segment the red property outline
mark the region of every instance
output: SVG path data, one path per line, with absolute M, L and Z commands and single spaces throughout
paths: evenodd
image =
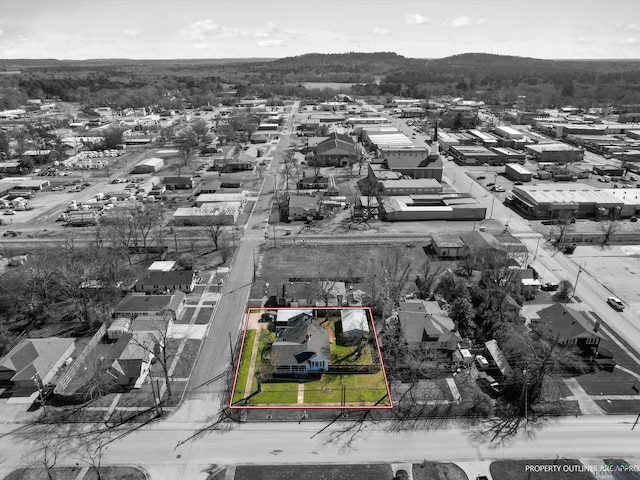
M 386 410 L 393 409 L 393 402 L 389 382 L 387 376 L 376 327 L 371 307 L 365 306 L 330 306 L 314 307 L 310 306 L 288 307 L 272 307 L 254 306 L 246 308 L 241 345 L 236 362 L 236 367 L 234 377 L 233 387 L 231 391 L 227 408 L 234 409 L 267 410 L 373 410 Z M 339 406 L 335 407 L 325 406 L 303 405 L 288 406 L 240 405 L 235 405 L 232 403 L 237 384 L 237 380 L 243 349 L 244 349 L 250 310 L 260 310 L 267 311 L 291 309 L 299 310 L 303 309 L 318 310 L 335 310 L 358 309 L 368 310 L 375 337 L 376 343 L 389 399 L 389 405 L 379 406 Z

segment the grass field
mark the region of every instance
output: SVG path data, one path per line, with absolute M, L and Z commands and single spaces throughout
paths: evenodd
M 261 392 L 254 395 L 249 399 L 249 405 L 263 405 L 267 404 L 274 405 L 297 405 L 298 387 L 298 383 L 294 381 L 288 382 L 263 383 Z
M 247 330 L 245 335 L 240 363 L 236 380 L 234 393 L 232 401 L 233 404 L 240 401 L 244 398 L 244 394 L 246 387 L 250 365 L 251 356 L 256 335 L 256 330 Z
M 636 395 L 639 393 L 632 388 L 636 380 L 633 376 L 621 370 L 616 369 L 612 372 L 601 370 L 576 377 L 577 380 L 584 390 L 590 395 Z
M 349 375 L 329 374 L 324 374 L 320 380 L 305 383 L 305 393 L 304 398 L 305 404 L 341 403 L 342 399 L 342 386 L 344 383 L 345 389 L 345 402 L 348 404 L 375 403 L 383 399 L 378 405 L 380 406 L 389 405 L 389 399 L 387 395 L 387 388 L 383 373 L 381 372 L 374 374 L 353 374 Z

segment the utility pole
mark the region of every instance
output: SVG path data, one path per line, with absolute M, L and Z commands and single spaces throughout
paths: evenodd
M 38 372 L 37 372 L 33 375 L 32 380 L 34 381 L 39 393 L 40 402 L 43 408 L 44 415 L 46 418 L 47 414 L 47 411 L 45 403 L 44 393 L 43 391 L 44 387 L 40 376 Z
M 566 304 L 574 297 L 576 292 L 580 275 L 582 270 L 584 266 L 584 262 L 582 266 L 579 266 L 575 282 L 573 290 L 573 293 L 569 299 L 568 298 Z

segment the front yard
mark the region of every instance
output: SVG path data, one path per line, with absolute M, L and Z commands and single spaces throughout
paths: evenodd
M 344 404 L 350 406 L 389 406 L 390 402 L 383 372 L 346 374 L 322 374 L 319 379 L 277 378 L 262 382 L 260 392 L 258 392 L 258 385 L 255 374 L 249 379 L 252 353 L 255 347 L 255 342 L 259 342 L 255 362 L 256 366 L 260 364 L 264 338 L 254 329 L 246 332 L 231 403 L 236 406 L 250 405 L 307 406 L 328 406 L 340 406 L 344 399 Z M 359 360 L 367 364 L 372 364 L 371 348 L 368 344 Z M 354 352 L 355 347 L 338 347 L 336 355 L 348 356 Z M 300 382 L 304 382 L 300 388 L 305 392 L 300 399 L 298 393 Z M 245 393 L 250 381 L 250 388 L 246 400 Z M 271 333 L 271 340 L 275 340 L 275 335 Z

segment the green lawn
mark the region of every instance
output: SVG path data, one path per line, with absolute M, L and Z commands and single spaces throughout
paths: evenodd
M 289 405 L 293 405 L 297 404 L 298 388 L 298 383 L 294 381 L 289 382 L 267 383 L 262 383 L 262 392 L 250 397 L 249 401 L 249 405 L 280 404 Z M 251 392 L 255 391 L 253 387 Z
M 366 345 L 363 349 L 359 358 L 355 358 L 356 346 L 343 346 L 335 344 L 332 344 L 330 348 L 331 354 L 331 365 L 368 365 L 374 363 L 370 345 Z
M 356 374 L 350 375 L 326 374 L 318 381 L 309 382 L 305 383 L 305 404 L 332 403 L 340 403 L 342 399 L 342 386 L 344 383 L 346 390 L 346 396 L 345 401 L 348 403 L 359 403 L 364 402 L 373 403 L 377 402 L 387 394 L 387 388 L 383 373 L 381 372 L 374 374 Z M 390 400 L 386 397 L 384 401 L 379 405 L 388 405 Z
M 244 338 L 242 354 L 235 385 L 234 393 L 232 401 L 233 404 L 240 401 L 244 398 L 244 394 L 246 387 L 251 360 L 251 356 L 256 335 L 256 330 L 247 330 Z M 252 386 L 252 391 L 254 390 Z
M 599 370 L 594 372 L 576 377 L 577 381 L 586 392 L 590 395 L 636 395 L 637 393 L 633 388 L 636 378 L 631 375 L 616 368 L 613 372 L 608 372 L 603 370 Z

